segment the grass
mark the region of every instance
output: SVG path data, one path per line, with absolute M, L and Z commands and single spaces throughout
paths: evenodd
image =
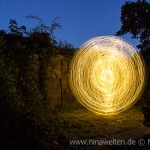
M 70 114 L 70 112 L 62 112 L 57 114 L 57 117 L 63 130 L 67 132 L 68 137 L 72 137 L 73 139 L 72 134 L 77 136 L 75 137 L 77 138 L 81 138 L 94 137 L 98 137 L 96 136 L 102 137 L 106 135 L 107 134 L 112 134 L 118 132 L 125 131 L 123 130 L 128 130 L 139 127 L 144 119 L 143 116 L 143 115 L 139 107 L 137 108 L 134 107 L 134 108 L 120 114 L 113 116 L 101 116 L 93 113 L 89 111 L 84 109 L 78 110 L 73 110 Z M 134 119 L 134 123 L 133 121 Z
M 141 111 L 143 104 L 139 103 L 128 110 L 117 115 L 109 116 L 103 116 L 93 113 L 86 109 L 82 107 L 73 107 L 67 106 L 57 107 L 54 111 L 51 110 L 43 112 L 42 110 L 38 113 L 34 110 L 30 112 L 26 111 L 16 112 L 12 112 L 9 116 L 0 119 L 2 124 L 1 132 L 4 134 L 1 134 L 0 143 L 1 141 L 0 148 L 3 149 L 18 149 L 22 149 L 23 146 L 25 150 L 28 149 L 37 149 L 35 150 L 41 149 L 45 150 L 50 149 L 63 150 L 63 149 L 67 150 L 71 149 L 87 149 L 91 150 L 96 149 L 102 149 L 106 150 L 111 149 L 121 149 L 125 150 L 126 147 L 106 146 L 101 146 L 101 147 L 94 145 L 95 146 L 79 145 L 70 145 L 70 140 L 100 140 L 104 139 L 109 140 L 116 136 L 115 135 L 119 136 L 118 139 L 125 139 L 119 135 L 125 132 L 129 132 L 124 134 L 132 134 L 133 129 L 138 129 L 145 126 L 141 123 L 145 120 Z M 138 149 L 138 147 L 135 148 Z
M 24 149 L 24 150 L 28 149 L 45 150 L 54 149 L 58 150 L 81 149 L 87 149 L 91 150 L 96 149 L 112 150 L 110 149 L 119 150 L 125 150 L 126 146 L 110 146 L 84 145 L 70 145 L 70 140 L 89 140 L 112 139 L 117 136 L 120 140 L 125 138 L 125 134 L 130 134 L 132 138 L 132 134 L 138 135 L 136 133 L 132 133 L 138 131 L 135 129 L 140 129 L 144 127 L 142 123 L 144 120 L 144 116 L 142 113 L 142 108 L 143 102 L 149 98 L 150 91 L 147 90 L 143 95 L 140 101 L 133 107 L 124 112 L 117 115 L 107 116 L 103 116 L 93 113 L 82 107 L 59 106 L 55 110 L 45 109 L 41 103 L 37 103 L 30 108 L 24 105 L 18 109 L 19 108 L 13 107 L 8 107 L 9 109 L 5 106 L 0 113 L 1 117 L 0 118 L 0 130 L 1 134 L 0 139 L 0 149 L 13 149 L 17 150 Z M 136 146 L 134 146 L 133 149 L 142 149 Z M 134 136 L 136 138 L 140 138 L 135 136 Z
M 75 108 L 63 107 L 59 107 L 55 113 L 60 128 L 63 135 L 64 135 L 65 139 L 64 143 L 70 147 L 69 144 L 69 140 L 82 140 L 103 139 L 111 139 L 115 134 L 134 129 L 137 129 L 144 125 L 141 123 L 145 120 L 142 113 L 142 109 L 141 105 L 137 105 L 135 106 L 134 106 L 128 110 L 117 115 L 111 116 L 101 116 L 97 114 L 95 114 L 83 108 Z M 86 147 L 78 146 L 72 146 L 71 149 L 80 149 L 84 148 Z M 62 144 L 61 139 L 60 142 L 58 141 L 57 145 Z M 112 149 L 112 145 L 107 147 L 108 148 Z M 85 148 L 89 148 L 91 147 L 87 147 Z M 94 148 L 93 146 L 92 149 Z

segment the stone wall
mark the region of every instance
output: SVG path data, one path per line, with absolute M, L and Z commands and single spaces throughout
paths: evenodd
M 42 86 L 38 87 L 40 88 L 44 88 L 46 91 L 47 95 L 47 99 L 49 103 L 50 108 L 53 109 L 60 105 L 66 105 L 75 106 L 79 105 L 81 106 L 79 102 L 77 101 L 70 88 L 69 83 L 69 75 L 68 77 L 69 71 L 69 66 L 72 58 L 75 52 L 76 51 L 70 51 L 63 50 L 55 52 L 54 56 L 50 59 L 50 63 L 47 64 L 49 65 L 45 65 L 45 63 L 42 58 L 42 62 L 41 60 L 41 56 L 39 55 L 34 55 L 30 56 L 28 60 L 29 64 L 28 68 L 29 68 L 28 72 L 28 76 L 32 77 L 36 80 L 39 81 L 42 74 L 42 77 L 44 74 L 44 78 L 42 80 Z M 36 82 L 35 85 L 36 87 Z
M 53 109 L 57 107 L 55 106 L 66 105 L 75 106 L 80 105 L 79 103 L 74 96 L 70 88 L 69 84 L 69 80 L 68 76 L 69 72 L 69 66 L 72 58 L 75 52 L 68 53 L 68 52 L 63 53 L 64 51 L 59 52 L 55 53 L 55 55 L 51 58 L 51 62 L 47 65 L 46 65 L 42 62 L 39 59 L 40 56 L 36 55 L 33 55 L 29 57 L 29 65 L 28 76 L 33 77 L 38 81 L 41 74 L 45 76 L 44 79 L 42 88 L 45 88 L 47 95 L 47 100 L 49 101 L 49 105 L 51 109 Z M 42 65 L 42 73 L 40 72 L 41 70 L 41 63 Z
M 70 62 L 73 56 L 67 55 L 56 54 L 54 58 L 52 59 L 52 63 L 47 67 L 46 76 L 46 85 L 47 97 L 49 101 L 50 108 L 54 109 L 56 106 L 61 105 L 68 105 L 75 106 L 79 104 L 76 100 L 76 99 L 73 94 L 70 88 L 68 79 L 69 67 Z
M 51 60 L 51 63 L 45 68 L 43 68 L 47 71 L 43 72 L 44 73 L 46 78 L 44 82 L 44 86 L 47 92 L 47 100 L 48 98 L 50 108 L 54 109 L 56 106 L 63 105 L 67 105 L 76 106 L 81 104 L 76 100 L 70 88 L 68 79 L 69 67 L 71 60 L 75 52 L 68 53 L 61 51 L 62 52 L 57 52 Z M 33 70 L 29 74 L 33 76 L 37 79 L 39 78 L 40 64 L 38 60 L 38 57 L 33 55 L 31 61 L 33 58 L 34 57 L 34 63 L 31 62 L 30 65 L 30 69 L 28 70 Z M 149 76 L 150 74 L 150 68 L 147 69 L 148 75 Z M 148 83 L 150 83 L 150 76 L 149 78 Z M 36 60 L 38 61 L 35 61 Z

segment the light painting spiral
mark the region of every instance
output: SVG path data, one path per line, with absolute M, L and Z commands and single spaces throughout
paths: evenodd
M 146 74 L 144 62 L 140 55 L 132 45 L 126 42 L 122 39 L 114 36 L 101 36 L 92 39 L 88 41 L 77 51 L 72 59 L 70 66 L 69 77 L 69 81 L 71 89 L 73 93 L 79 102 L 88 109 L 96 113 L 104 115 L 110 115 L 119 113 L 126 110 L 135 104 L 142 94 L 145 86 L 146 78 Z

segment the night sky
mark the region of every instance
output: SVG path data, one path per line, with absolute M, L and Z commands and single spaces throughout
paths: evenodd
M 54 35 L 59 39 L 65 40 L 70 43 L 76 48 L 80 47 L 83 43 L 91 38 L 98 36 L 113 35 L 120 29 L 121 25 L 120 17 L 121 15 L 121 6 L 128 0 L 0 0 L 0 29 L 8 30 L 9 22 L 10 18 L 16 20 L 19 26 L 24 25 L 29 29 L 35 27 L 39 22 L 35 20 L 27 19 L 26 16 L 33 15 L 40 17 L 46 25 L 51 25 L 54 18 L 59 17 L 57 21 L 62 25 L 63 29 L 57 29 Z M 121 37 L 124 39 L 135 45 L 139 44 L 138 40 L 131 39 L 130 35 Z M 132 1 L 137 1 L 135 0 L 129 0 Z

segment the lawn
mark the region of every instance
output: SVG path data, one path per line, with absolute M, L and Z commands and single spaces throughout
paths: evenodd
M 113 150 L 140 149 L 148 149 L 147 145 L 142 146 L 137 145 L 137 139 L 144 139 L 144 135 L 150 133 L 150 128 L 143 126 L 144 116 L 142 112 L 142 107 L 143 103 L 138 102 L 135 106 L 117 115 L 109 116 L 104 116 L 93 113 L 86 109 L 80 106 L 76 107 L 64 106 L 58 107 L 54 110 L 44 111 L 41 108 L 38 112 L 38 109 L 34 109 L 30 111 L 27 110 L 13 111 L 5 116 L 1 116 L 1 126 L 0 149 L 31 150 L 42 150 L 54 150 L 82 150 L 87 149 L 91 150 L 98 149 L 108 150 L 115 149 Z M 102 140 L 108 141 L 113 140 L 124 140 L 125 143 L 129 140 L 136 140 L 136 144 L 134 145 L 127 146 L 123 144 L 101 144 Z
M 59 127 L 63 136 L 63 139 L 59 138 L 57 142 L 55 141 L 54 140 L 54 145 L 59 147 L 63 147 L 66 149 L 111 149 L 114 147 L 114 149 L 126 149 L 127 147 L 128 146 L 110 146 L 112 145 L 106 146 L 90 145 L 80 143 L 80 145 L 72 144 L 71 146 L 70 141 L 71 140 L 87 140 L 85 141 L 94 140 L 109 140 L 114 138 L 120 140 L 129 140 L 128 137 L 131 137 L 132 141 L 137 139 L 132 139 L 132 137 L 136 138 L 136 134 L 139 135 L 139 134 L 133 131 L 137 132 L 138 130 L 142 132 L 143 128 L 145 132 L 145 128 L 143 124 L 144 118 L 142 113 L 142 109 L 141 105 L 136 105 L 134 106 L 128 110 L 117 115 L 109 116 L 103 116 L 96 114 L 93 113 L 89 111 L 84 108 L 78 108 L 62 107 L 54 111 L 56 119 L 59 125 Z M 131 146 L 129 147 L 135 149 L 137 149 L 142 147 L 136 146 Z M 127 134 L 127 135 L 122 136 L 122 133 Z M 150 131 L 149 127 L 147 132 Z M 147 148 L 145 145 L 143 148 Z

